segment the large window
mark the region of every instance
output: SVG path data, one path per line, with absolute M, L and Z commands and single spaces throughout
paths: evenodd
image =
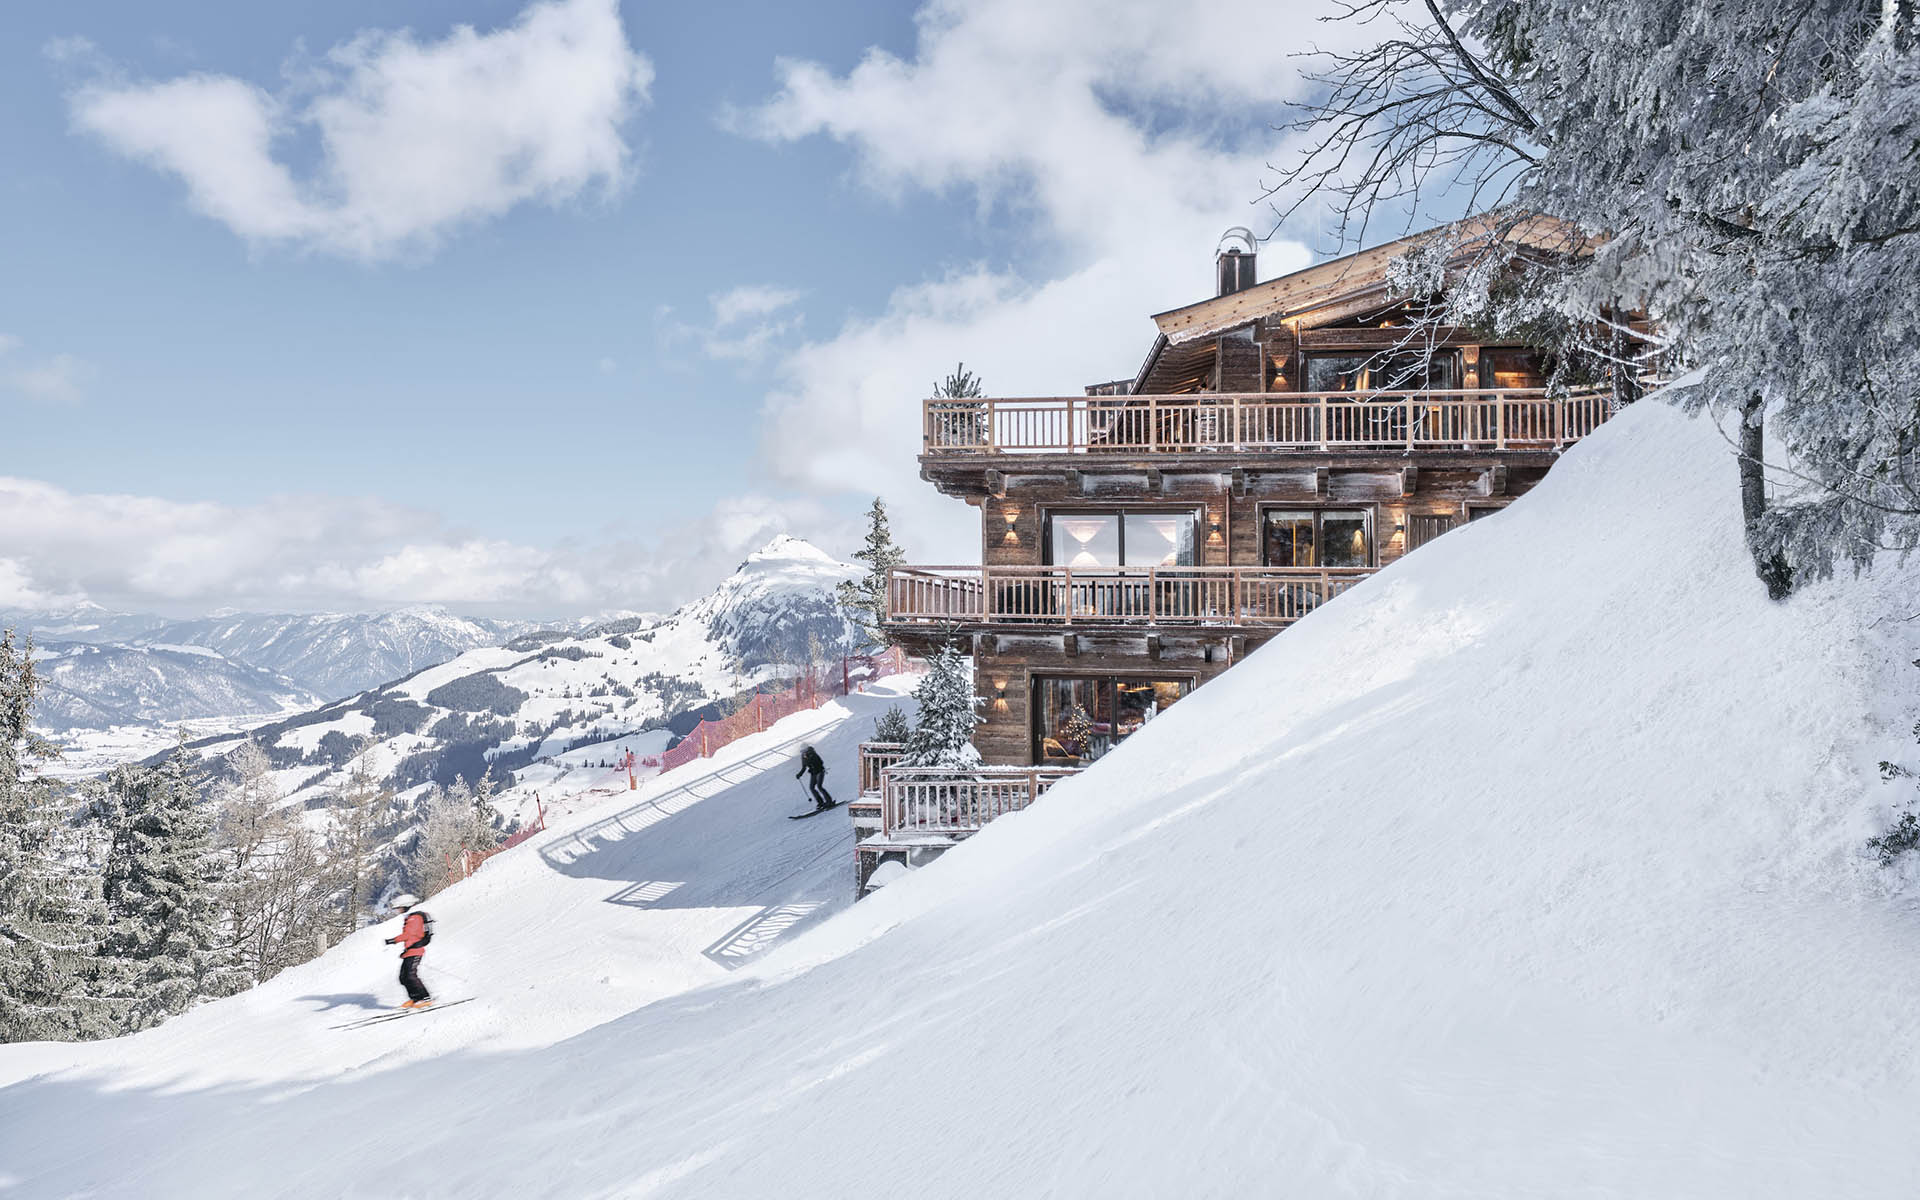
M 1196 561 L 1198 515 L 1190 510 L 1169 512 L 1082 512 L 1050 514 L 1048 522 L 1048 564 L 1079 568 L 1120 567 L 1192 566 Z
M 1159 680 L 1122 677 L 1067 677 L 1043 676 L 1034 678 L 1036 759 L 1040 765 L 1080 766 L 1098 759 L 1120 741 L 1137 731 L 1190 690 L 1190 680 Z
M 1310 353 L 1305 357 L 1304 392 L 1346 392 L 1353 391 L 1454 389 L 1461 386 L 1460 359 L 1458 351 L 1449 349 L 1431 352 L 1405 351 L 1394 353 Z
M 1277 567 L 1365 567 L 1373 564 L 1372 512 L 1367 509 L 1325 509 L 1273 510 L 1263 513 L 1263 563 Z

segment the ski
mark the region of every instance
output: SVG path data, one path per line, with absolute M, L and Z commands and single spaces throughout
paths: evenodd
M 438 1011 L 471 1001 L 478 997 L 467 997 L 459 999 L 435 1003 L 427 1008 L 415 1009 L 402 1009 L 381 1013 L 343 1024 L 327 1027 L 332 1031 L 358 1028 Z
M 815 816 L 840 806 L 842 802 L 837 801 L 824 807 L 817 808 L 811 811 L 799 814 L 790 815 L 789 820 L 800 820 Z

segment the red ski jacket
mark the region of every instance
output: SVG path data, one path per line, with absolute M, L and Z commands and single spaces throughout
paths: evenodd
M 417 944 L 425 935 L 425 919 L 420 913 L 409 913 L 403 923 L 403 928 L 396 941 L 404 947 L 402 957 L 419 957 L 424 955 L 425 947 Z

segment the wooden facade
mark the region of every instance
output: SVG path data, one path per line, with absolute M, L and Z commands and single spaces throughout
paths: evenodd
M 979 509 L 982 533 L 978 564 L 900 567 L 890 581 L 888 628 L 920 652 L 957 637 L 971 650 L 985 718 L 975 740 L 987 763 L 1012 767 L 1083 766 L 1155 714 L 1349 587 L 1458 525 L 1499 509 L 1538 483 L 1562 451 L 1616 411 L 1621 389 L 1549 393 L 1539 358 L 1528 346 L 1488 342 L 1465 330 L 1423 328 L 1386 295 L 1386 247 L 1254 285 L 1249 262 L 1220 262 L 1224 294 L 1156 317 L 1158 336 L 1135 378 L 1088 387 L 1086 396 L 924 402 L 922 478 Z

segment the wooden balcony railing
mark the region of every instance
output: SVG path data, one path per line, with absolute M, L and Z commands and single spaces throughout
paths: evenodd
M 1078 773 L 1078 768 L 979 767 L 962 773 L 946 769 L 891 766 L 883 772 L 882 837 L 903 834 L 961 835 L 977 831 L 993 819 L 1029 806 L 1057 782 Z
M 887 621 L 906 624 L 945 625 L 979 624 L 1189 626 L 1211 625 L 1276 627 L 1289 624 L 1373 574 L 1376 568 L 1194 567 L 1124 568 L 905 566 L 889 572 Z
M 923 452 L 930 456 L 981 454 L 1180 453 L 1204 451 L 1487 450 L 1558 448 L 1588 435 L 1610 415 L 1610 395 L 1596 390 L 1552 397 L 1541 388 L 1408 391 L 1154 395 L 959 400 L 931 399 L 924 402 Z
M 898 763 L 904 756 L 906 747 L 903 743 L 883 742 L 864 742 L 859 745 L 859 792 L 862 797 L 879 797 L 882 793 L 882 775 L 885 769 Z

